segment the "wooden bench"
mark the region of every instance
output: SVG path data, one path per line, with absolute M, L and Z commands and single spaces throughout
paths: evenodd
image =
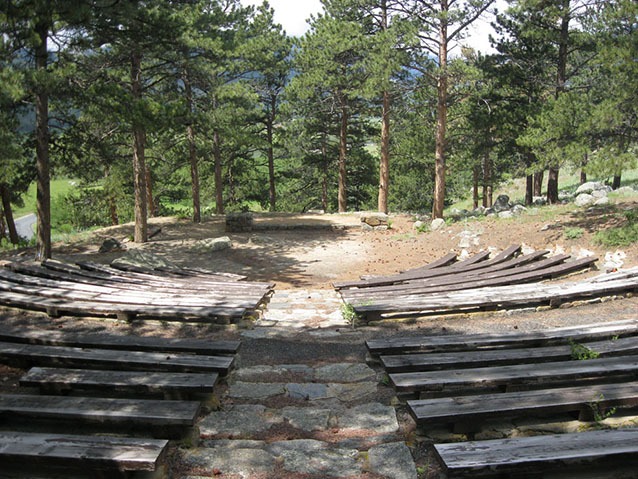
M 230 356 L 206 356 L 156 352 L 97 349 L 13 343 L 0 341 L 0 361 L 26 368 L 33 366 L 52 366 L 75 367 L 89 369 L 109 369 L 184 372 L 215 372 L 225 376 L 234 364 L 234 358 Z
M 580 466 L 588 469 L 601 464 L 605 467 L 620 467 L 629 463 L 634 464 L 638 461 L 638 429 L 618 429 L 616 430 L 600 430 L 569 434 L 549 435 L 445 444 L 435 444 L 435 451 L 449 478 L 466 477 L 505 477 L 509 474 L 517 477 L 534 478 L 542 477 L 545 472 L 557 471 Z
M 0 431 L 0 462 L 5 466 L 15 466 L 26 468 L 33 464 L 46 467 L 58 467 L 91 471 L 100 470 L 113 471 L 116 478 L 118 471 L 154 471 L 165 452 L 168 440 L 112 437 L 30 433 L 24 432 Z
M 59 393 L 66 393 L 78 390 L 96 390 L 107 396 L 117 393 L 126 394 L 145 394 L 162 395 L 166 398 L 183 398 L 212 393 L 219 376 L 215 373 L 173 373 L 165 372 L 94 370 L 55 368 L 33 367 L 20 380 L 20 385 L 27 387 L 38 387 L 44 393 L 52 391 Z
M 194 427 L 200 411 L 200 401 L 184 401 L 116 398 L 76 397 L 15 394 L 0 395 L 0 417 L 4 423 L 5 427 L 20 428 L 26 423 L 31 428 L 35 422 L 44 422 L 48 425 L 53 424 L 76 431 L 80 427 L 114 430 L 127 430 L 132 428 L 157 437 L 171 439 L 183 437 L 185 433 Z
M 197 339 L 169 338 L 162 337 L 84 333 L 80 334 L 56 330 L 28 329 L 0 327 L 0 341 L 57 346 L 65 346 L 83 348 L 95 348 L 117 350 L 143 351 L 200 354 L 205 355 L 235 355 L 238 351 L 242 342 L 236 340 L 219 340 Z
M 515 364 L 548 362 L 565 360 L 569 360 L 579 347 L 583 348 L 602 357 L 638 354 L 638 336 L 632 336 L 602 341 L 584 342 L 571 345 L 563 345 L 508 349 L 488 349 L 469 351 L 401 354 L 403 355 L 381 355 L 380 359 L 386 371 L 391 373 L 402 372 L 428 371 Z
M 537 388 L 563 384 L 567 382 L 573 383 L 598 381 L 615 382 L 638 377 L 638 356 L 620 356 L 581 361 L 576 360 L 528 364 L 523 364 L 437 371 L 400 373 L 390 374 L 390 380 L 397 391 L 403 393 L 418 393 L 423 397 L 442 394 L 447 395 L 461 391 L 502 390 L 506 388 Z
M 366 346 L 372 355 L 420 351 L 425 352 L 466 351 L 483 349 L 532 347 L 559 344 L 567 344 L 570 340 L 579 342 L 638 334 L 638 319 L 549 329 L 526 332 L 511 332 L 468 334 L 435 335 L 407 337 L 400 337 L 366 340 Z
M 420 428 L 443 424 L 451 425 L 455 432 L 475 432 L 480 430 L 485 421 L 496 418 L 500 419 L 527 416 L 546 416 L 559 413 L 574 412 L 580 413 L 580 419 L 587 420 L 595 419 L 596 414 L 603 415 L 606 410 L 613 407 L 632 408 L 638 406 L 638 382 L 604 384 L 562 388 L 535 390 L 505 393 L 445 397 L 433 399 L 407 400 L 408 410 Z

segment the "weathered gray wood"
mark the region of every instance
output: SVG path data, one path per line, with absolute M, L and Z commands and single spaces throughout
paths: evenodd
M 47 298 L 58 298 L 70 301 L 84 301 L 129 304 L 152 304 L 156 306 L 196 307 L 253 308 L 261 301 L 262 297 L 247 298 L 243 296 L 236 298 L 225 295 L 187 295 L 183 293 L 164 293 L 157 291 L 138 291 L 134 289 L 123 290 L 101 286 L 50 280 L 13 274 L 14 278 L 6 280 L 7 272 L 0 271 L 0 290 L 15 293 L 41 296 Z
M 525 348 L 470 351 L 439 353 L 421 353 L 397 355 L 382 355 L 380 359 L 387 372 L 427 371 L 456 368 L 465 368 L 512 364 L 533 363 L 567 360 L 572 358 L 572 345 L 559 345 L 555 346 Z M 593 352 L 598 353 L 600 357 L 638 354 L 638 336 L 581 343 Z
M 400 274 L 419 272 L 446 266 L 450 266 L 457 261 L 457 253 L 448 253 L 448 254 L 432 262 L 417 268 L 401 271 Z M 373 280 L 384 277 L 384 275 L 362 275 L 359 279 L 366 281 Z M 345 282 L 339 284 L 346 284 Z
M 588 360 L 575 360 L 544 363 L 498 366 L 477 368 L 422 372 L 400 373 L 390 374 L 390 379 L 397 391 L 428 393 L 442 391 L 467 390 L 522 385 L 541 387 L 552 382 L 565 381 L 579 381 L 605 378 L 608 382 L 613 377 L 638 377 L 638 356 L 621 356 Z
M 379 286 L 390 285 L 397 282 L 401 282 L 419 278 L 425 278 L 443 275 L 452 272 L 462 272 L 468 268 L 473 269 L 482 267 L 475 264 L 485 260 L 489 255 L 489 251 L 483 251 L 466 260 L 455 263 L 453 265 L 434 268 L 421 271 L 417 271 L 413 274 L 409 272 L 401 273 L 390 276 L 377 277 L 370 280 L 343 282 L 332 283 L 334 288 L 340 290 L 340 289 Z
M 88 369 L 109 369 L 184 372 L 215 372 L 226 375 L 234 363 L 234 358 L 230 356 L 213 356 L 193 355 L 169 353 L 80 348 L 61 346 L 54 346 L 12 343 L 0 341 L 0 361 L 22 365 L 35 366 L 55 366 L 76 367 Z
M 586 411 L 594 407 L 604 409 L 617 406 L 626 407 L 638 407 L 638 382 L 630 382 L 573 387 L 490 394 L 445 397 L 433 399 L 407 400 L 408 410 L 419 426 L 445 423 L 460 424 L 481 422 L 490 418 L 521 417 L 525 415 L 544 415 L 574 411 Z
M 187 319 L 208 321 L 214 318 L 242 318 L 246 313 L 246 308 L 198 307 L 178 307 L 117 303 L 78 301 L 67 301 L 61 298 L 47 298 L 39 296 L 0 291 L 0 304 L 11 307 L 45 312 L 51 316 L 70 315 L 123 317 L 132 318 L 139 316 L 169 320 L 183 320 Z
M 534 281 L 560 274 L 564 271 L 570 272 L 576 269 L 587 267 L 595 262 L 597 258 L 590 258 L 561 265 L 570 256 L 564 255 L 558 255 L 542 260 L 536 260 L 546 252 L 538 252 L 527 255 L 483 269 L 463 272 L 463 274 L 453 273 L 431 278 L 414 280 L 407 282 L 388 286 L 347 290 L 342 292 L 342 297 L 348 301 L 353 301 L 359 298 L 373 298 L 381 296 L 388 297 L 401 297 L 411 295 L 427 294 L 499 285 Z
M 617 429 L 592 431 L 570 434 L 550 435 L 446 444 L 435 444 L 435 451 L 449 477 L 473 477 L 496 476 L 502 473 L 515 472 L 534 472 L 582 462 L 588 465 L 604 460 L 613 460 L 620 464 L 629 459 L 634 460 L 638 459 L 638 429 Z
M 627 279 L 597 283 L 584 282 L 578 283 L 515 285 L 488 287 L 465 291 L 453 291 L 447 294 L 438 293 L 390 298 L 386 300 L 382 298 L 377 299 L 367 298 L 365 302 L 351 303 L 356 313 L 362 316 L 390 314 L 395 315 L 412 315 L 438 312 L 465 311 L 489 308 L 491 309 L 508 307 L 527 306 L 540 304 L 559 305 L 563 302 L 621 293 L 638 290 L 638 278 Z
M 143 426 L 171 426 L 192 427 L 197 419 L 200 409 L 200 401 L 185 401 L 142 399 L 107 398 L 56 396 L 14 394 L 10 395 L 0 395 L 0 417 L 15 419 L 26 421 L 36 419 L 51 419 L 68 421 L 70 425 L 79 423 L 100 424 L 109 424 Z
M 107 394 L 113 389 L 134 393 L 171 393 L 175 392 L 184 394 L 201 393 L 211 393 L 219 376 L 215 373 L 169 373 L 123 371 L 113 371 L 34 367 L 19 380 L 22 386 L 60 390 L 89 389 L 99 389 L 103 394 Z
M 0 431 L 0 462 L 14 462 L 18 461 L 28 463 L 35 462 L 45 465 L 117 470 L 122 471 L 155 471 L 168 443 L 166 440 L 141 439 L 112 437 L 47 434 L 25 433 L 20 432 Z
M 27 329 L 0 327 L 0 341 L 58 346 L 65 346 L 83 348 L 94 348 L 118 350 L 187 353 L 206 355 L 232 355 L 238 352 L 241 342 L 234 340 L 212 340 L 123 335 L 103 334 L 80 334 L 57 330 Z
M 564 344 L 571 340 L 581 342 L 611 338 L 615 336 L 621 337 L 638 334 L 638 319 L 590 324 L 525 332 L 511 332 L 418 336 L 411 337 L 399 336 L 392 338 L 366 340 L 366 346 L 372 354 L 415 351 L 434 352 L 473 350 L 481 348 L 513 348 L 543 345 Z

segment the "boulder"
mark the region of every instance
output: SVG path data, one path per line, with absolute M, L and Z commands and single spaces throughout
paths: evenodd
M 603 191 L 607 192 L 612 191 L 610 187 L 601 182 L 586 182 L 579 186 L 575 193 L 576 197 L 577 196 L 583 193 L 591 194 L 595 191 Z
M 505 211 L 501 211 L 498 213 L 498 217 L 504 219 L 513 218 L 514 216 L 514 215 L 513 211 L 509 210 L 503 210 Z
M 587 193 L 583 193 L 578 195 L 575 200 L 575 205 L 581 207 L 586 207 L 592 205 L 596 200 L 596 198 L 590 194 Z
M 160 267 L 174 267 L 174 264 L 152 253 L 140 250 L 134 249 L 129 251 L 123 256 L 112 261 L 111 265 L 115 267 L 119 265 L 124 266 L 134 266 L 152 269 Z
M 99 249 L 99 253 L 104 253 L 121 252 L 127 250 L 126 246 L 121 243 L 115 238 L 107 238 L 102 244 Z
M 361 222 L 370 226 L 374 228 L 381 226 L 388 226 L 388 222 L 389 218 L 387 214 L 381 213 L 374 213 L 370 214 L 367 214 L 361 217 Z
M 596 199 L 595 203 L 594 201 L 594 206 L 604 206 L 609 204 L 610 202 L 609 198 L 607 196 L 603 196 Z
M 431 223 L 430 227 L 431 231 L 437 231 L 444 227 L 445 225 L 445 220 L 441 218 L 435 218 Z
M 533 204 L 537 206 L 543 206 L 547 204 L 547 200 L 545 197 L 541 196 L 536 196 L 534 197 L 533 198 Z
M 225 250 L 232 247 L 232 242 L 228 236 L 216 238 L 209 238 L 198 241 L 194 244 L 193 249 L 200 252 L 205 252 L 205 253 Z
M 514 205 L 511 211 L 513 215 L 517 216 L 521 215 L 528 210 L 527 209 L 527 208 L 521 205 L 517 204 L 518 205 Z
M 614 193 L 621 195 L 628 195 L 636 193 L 636 189 L 635 191 L 631 186 L 624 186 L 614 190 Z
M 415 230 L 422 231 L 425 225 L 424 221 L 418 220 L 414 222 L 413 227 Z
M 498 213 L 503 211 L 508 210 L 511 208 L 510 201 L 510 199 L 508 195 L 502 194 L 503 195 L 499 195 L 493 205 L 493 209 Z

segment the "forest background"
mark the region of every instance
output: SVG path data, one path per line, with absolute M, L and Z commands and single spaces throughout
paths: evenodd
M 187 214 L 197 223 L 207 214 L 240 211 L 364 210 L 429 212 L 439 218 L 452 199 L 469 195 L 474 207 L 491 205 L 494 186 L 509 177 L 526 176 L 525 204 L 544 193 L 549 204 L 558 202 L 558 174 L 563 168 L 609 181 L 618 188 L 623 172 L 636 166 L 638 71 L 638 5 L 631 0 L 510 0 L 504 12 L 495 12 L 493 53 L 484 55 L 463 42 L 471 26 L 495 6 L 491 0 L 322 0 L 324 12 L 310 18 L 310 30 L 301 38 L 291 38 L 273 19 L 273 11 L 266 2 L 257 8 L 242 6 L 239 0 L 9 0 L 0 4 L 0 190 L 2 201 L 0 234 L 17 243 L 12 211 L 34 180 L 37 185 L 37 257 L 51 257 L 51 177 L 70 177 L 78 184 L 54 205 L 56 221 L 80 229 L 135 220 L 135 241 L 147 241 L 147 217 L 157 215 Z

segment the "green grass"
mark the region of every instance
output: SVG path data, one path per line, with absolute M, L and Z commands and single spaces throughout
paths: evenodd
M 34 181 L 30 186 L 26 194 L 23 195 L 24 205 L 20 207 L 14 206 L 13 214 L 16 219 L 32 213 L 36 214 L 36 184 Z M 63 179 L 55 179 L 51 180 L 51 196 L 52 200 L 61 195 L 65 195 L 70 191 L 74 189 L 73 180 L 65 178 Z
M 634 208 L 622 213 L 626 221 L 621 226 L 597 232 L 594 237 L 594 242 L 601 245 L 611 247 L 621 247 L 628 246 L 634 243 L 638 242 L 638 208 Z

